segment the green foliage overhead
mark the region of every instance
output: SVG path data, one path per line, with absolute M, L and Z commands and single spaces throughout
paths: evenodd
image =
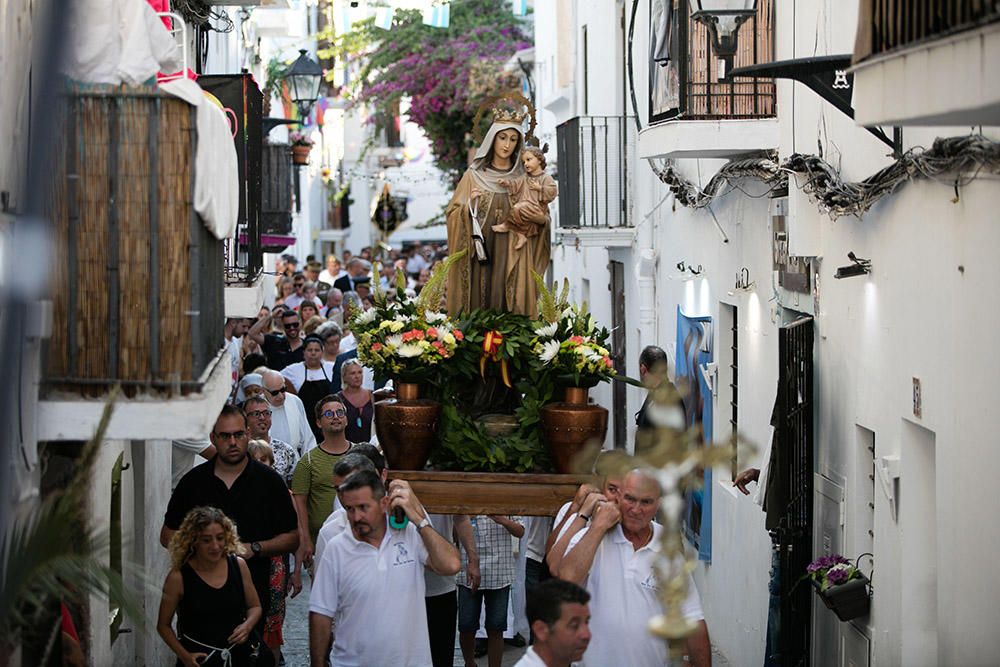
M 531 45 L 506 0 L 451 0 L 449 28 L 436 28 L 423 25 L 421 12 L 413 10 L 395 10 L 391 31 L 376 28 L 372 17 L 354 24 L 350 32 L 337 35 L 332 27 L 316 36 L 320 42 L 330 45 L 317 54 L 322 58 L 334 58 L 354 73 L 343 92 L 352 101 L 368 105 L 376 115 L 393 115 L 400 99 L 410 99 L 409 117 L 427 133 L 438 167 L 456 181 L 466 167 L 468 150 L 472 145 L 473 123 L 480 105 L 491 96 L 518 87 L 518 76 L 503 72 L 503 66 L 516 51 Z M 334 84 L 333 75 L 331 71 L 327 76 Z

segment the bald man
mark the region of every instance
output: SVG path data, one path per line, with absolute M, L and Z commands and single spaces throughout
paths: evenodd
M 621 664 L 633 667 L 668 665 L 667 643 L 649 633 L 646 626 L 650 618 L 664 612 L 659 598 L 661 583 L 656 576 L 655 564 L 660 555 L 660 543 L 663 527 L 653 520 L 659 508 L 661 496 L 660 484 L 647 473 L 635 469 L 625 477 L 617 504 L 608 501 L 598 502 L 587 527 L 574 536 L 558 569 L 557 576 L 585 587 L 592 596 L 590 604 L 592 638 L 583 659 L 587 667 Z M 688 579 L 688 595 L 681 608 L 685 618 L 697 628 L 685 643 L 689 663 L 695 667 L 709 667 L 711 663 L 711 645 L 698 594 L 690 575 L 685 575 Z
M 311 428 L 306 409 L 299 397 L 286 391 L 285 378 L 275 370 L 268 369 L 262 373 L 264 396 L 269 404 L 272 417 L 270 436 L 289 444 L 296 450 L 299 458 L 308 451 L 316 447 L 316 440 Z M 310 412 L 315 406 L 309 406 Z

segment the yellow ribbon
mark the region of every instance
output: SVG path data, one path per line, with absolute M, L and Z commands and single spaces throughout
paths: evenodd
M 510 380 L 507 360 L 500 356 L 500 348 L 503 342 L 503 334 L 498 331 L 494 330 L 486 333 L 482 345 L 483 354 L 480 359 L 480 373 L 482 378 L 485 379 L 485 375 L 486 363 L 490 360 L 495 362 L 500 361 L 501 377 L 505 387 L 512 388 L 512 384 Z

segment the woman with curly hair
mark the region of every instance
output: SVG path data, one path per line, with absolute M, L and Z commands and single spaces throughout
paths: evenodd
M 172 566 L 164 584 L 157 625 L 157 632 L 178 657 L 177 665 L 187 667 L 218 665 L 270 665 L 271 653 L 258 642 L 248 641 L 254 628 L 261 619 L 262 609 L 245 561 L 238 556 L 239 539 L 235 524 L 220 510 L 213 507 L 196 507 L 187 514 L 169 544 Z M 170 624 L 176 612 L 178 619 L 176 635 Z

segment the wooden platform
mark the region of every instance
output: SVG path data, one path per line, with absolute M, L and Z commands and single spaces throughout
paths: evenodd
M 528 516 L 554 516 L 563 503 L 571 500 L 580 484 L 594 481 L 589 475 L 473 473 L 466 472 L 398 471 L 393 469 L 388 477 L 408 481 L 423 505 L 430 513 L 445 514 L 466 514 L 475 515 L 494 514 Z

